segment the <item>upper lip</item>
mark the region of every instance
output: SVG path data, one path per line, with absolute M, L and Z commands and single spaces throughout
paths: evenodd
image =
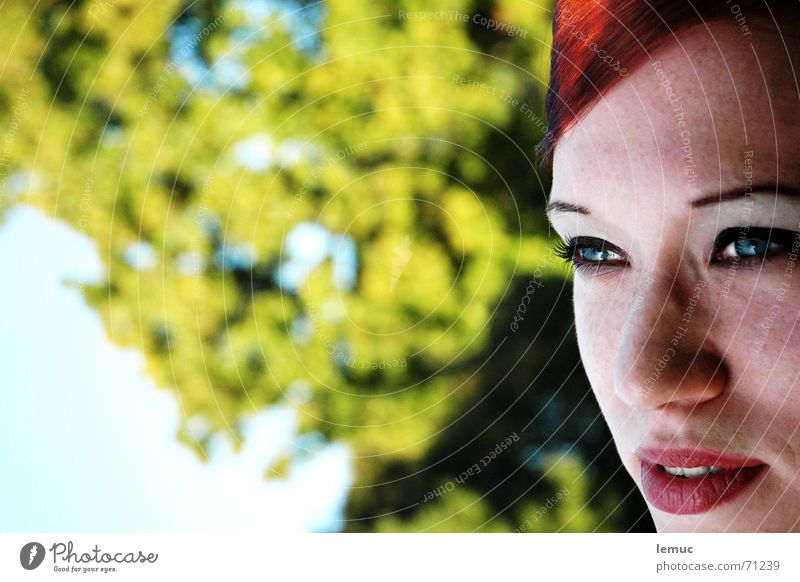
M 655 446 L 643 446 L 636 449 L 636 455 L 643 461 L 668 467 L 694 468 L 704 466 L 708 467 L 715 466 L 724 469 L 734 469 L 764 465 L 765 463 L 759 459 L 749 456 L 734 454 L 727 454 L 711 450 L 685 447 L 681 448 L 666 448 Z

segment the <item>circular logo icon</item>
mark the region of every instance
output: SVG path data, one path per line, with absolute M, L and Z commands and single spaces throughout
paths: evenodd
M 23 546 L 20 552 L 20 562 L 23 568 L 27 570 L 33 570 L 40 566 L 45 557 L 45 548 L 41 543 L 35 542 L 29 542 Z

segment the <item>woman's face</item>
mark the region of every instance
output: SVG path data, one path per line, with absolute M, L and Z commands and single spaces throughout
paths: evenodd
M 800 531 L 800 172 L 799 41 L 764 30 L 745 36 L 734 23 L 715 23 L 682 32 L 608 92 L 558 143 L 554 155 L 554 182 L 548 214 L 559 235 L 573 242 L 565 251 L 576 258 L 574 298 L 578 340 L 585 367 L 624 464 L 646 498 L 659 531 Z

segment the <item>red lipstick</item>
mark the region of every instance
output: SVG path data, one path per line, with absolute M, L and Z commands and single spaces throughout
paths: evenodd
M 682 449 L 665 449 L 653 447 L 641 447 L 635 452 L 641 461 L 641 479 L 643 492 L 648 501 L 659 510 L 674 514 L 684 515 L 704 513 L 718 505 L 731 500 L 745 491 L 768 466 L 756 459 L 688 448 Z

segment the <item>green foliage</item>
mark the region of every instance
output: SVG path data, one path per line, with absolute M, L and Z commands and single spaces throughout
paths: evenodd
M 474 492 L 467 489 L 456 489 L 443 496 L 441 501 L 427 505 L 417 512 L 413 518 L 407 522 L 393 516 L 389 516 L 379 521 L 376 531 L 386 533 L 411 531 L 416 532 L 437 533 L 460 532 L 501 533 L 511 531 L 509 525 L 505 520 L 496 518 L 491 507 Z
M 542 210 L 549 178 L 534 164 L 533 149 L 542 134 L 541 106 L 546 84 L 549 8 L 522 0 L 454 1 L 436 9 L 423 1 L 324 2 L 318 44 L 293 36 L 285 18 L 273 17 L 255 29 L 240 4 L 131 0 L 32 3 L 4 2 L 0 30 L 2 120 L 7 146 L 3 153 L 1 209 L 20 202 L 37 206 L 93 237 L 108 265 L 108 285 L 86 292 L 103 316 L 113 341 L 143 350 L 153 379 L 176 392 L 186 417 L 203 416 L 214 430 L 235 431 L 240 415 L 288 398 L 299 410 L 302 429 L 349 442 L 354 453 L 357 482 L 348 511 L 352 529 L 456 531 L 511 530 L 546 499 L 549 489 L 501 498 L 483 495 L 492 483 L 471 483 L 422 508 L 404 498 L 412 490 L 416 498 L 439 478 L 433 459 L 447 436 L 468 445 L 458 420 L 484 400 L 497 359 L 487 365 L 523 294 L 516 285 L 538 273 L 555 287 L 568 285 L 565 269 L 551 260 Z M 275 278 L 287 261 L 287 236 L 301 223 L 319 224 L 335 237 L 347 235 L 357 248 L 357 274 L 353 286 L 337 284 L 337 268 L 329 256 L 295 289 L 280 287 Z M 589 499 L 588 477 L 570 468 L 550 477 L 563 484 L 572 479 L 574 491 L 546 521 L 546 529 L 592 530 L 607 515 Z M 518 412 L 505 433 L 486 432 L 506 411 L 493 396 L 476 441 L 490 447 L 528 419 Z M 272 162 L 253 170 L 236 161 L 238 144 L 255 136 Z M 515 483 L 533 481 L 539 469 L 525 467 L 527 450 L 520 445 L 504 462 Z M 558 336 L 541 337 L 532 349 L 535 327 L 523 332 L 534 365 L 542 367 Z M 199 54 L 211 68 L 192 84 L 174 56 Z M 141 242 L 155 249 L 155 264 L 136 269 L 128 258 L 132 244 Z M 242 83 L 226 86 L 212 80 L 233 59 L 248 72 Z M 513 36 L 475 23 L 471 17 L 478 12 L 528 33 Z M 407 18 L 402 12 L 454 10 L 469 18 Z M 173 41 L 175 25 L 198 23 L 183 50 Z M 181 436 L 202 454 L 204 441 L 184 430 Z M 556 313 L 559 322 L 570 320 L 568 305 Z M 500 463 L 485 474 L 501 479 Z M 417 475 L 411 488 L 398 476 Z M 497 516 L 512 501 L 519 505 Z

